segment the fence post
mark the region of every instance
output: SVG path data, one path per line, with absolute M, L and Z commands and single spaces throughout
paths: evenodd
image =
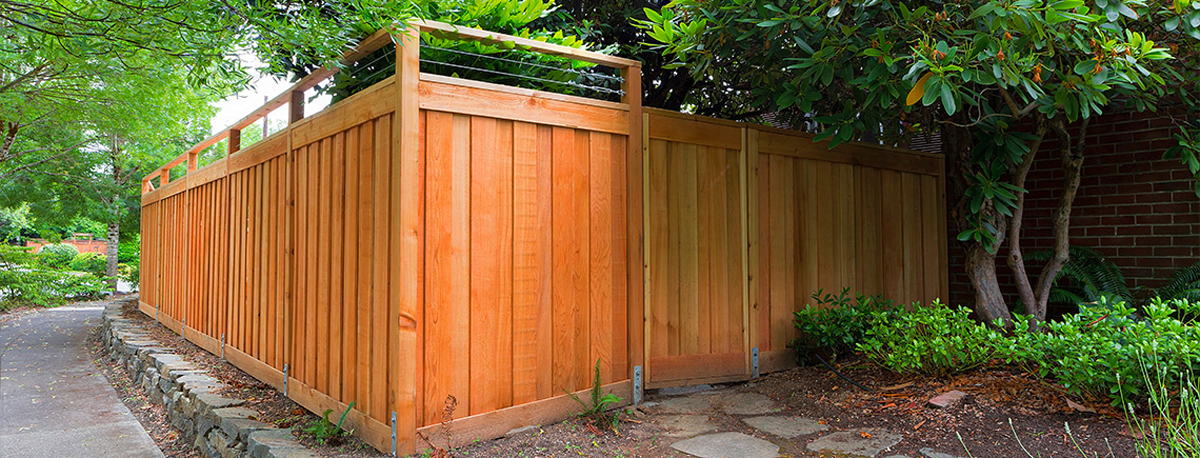
M 626 187 L 627 257 L 626 288 L 629 365 L 627 369 L 631 379 L 635 379 L 635 368 L 645 368 L 645 338 L 646 332 L 644 323 L 645 307 L 644 296 L 647 290 L 646 286 L 644 242 L 644 210 L 643 173 L 646 142 L 644 128 L 642 106 L 641 69 L 638 65 L 621 68 L 623 96 L 621 100 L 629 106 L 629 128 L 626 155 L 627 180 Z M 640 398 L 640 393 L 634 393 L 633 398 Z M 634 391 L 640 390 L 640 386 L 635 386 Z
M 419 378 L 417 362 L 422 350 L 417 339 L 419 325 L 423 311 L 423 251 L 424 247 L 423 218 L 424 159 L 419 149 L 420 137 L 418 95 L 420 49 L 419 44 L 419 25 L 410 21 L 403 29 L 395 31 L 396 51 L 396 102 L 394 120 L 392 176 L 398 178 L 399 186 L 394 186 L 391 204 L 391 223 L 398 240 L 392 243 L 393 253 L 390 267 L 400 275 L 392 281 L 399 281 L 398 296 L 391 300 L 398 300 L 399 310 L 395 329 L 398 334 L 393 352 L 397 366 L 394 405 L 399 414 L 396 420 L 396 455 L 415 453 L 419 411 L 417 399 Z
M 289 125 L 296 123 L 304 118 L 304 95 L 303 91 L 292 91 L 289 106 Z
M 227 156 L 235 153 L 240 150 L 241 144 L 241 129 L 229 129 L 227 139 L 228 141 Z

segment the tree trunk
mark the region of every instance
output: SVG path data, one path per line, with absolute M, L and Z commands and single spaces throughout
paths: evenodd
M 106 274 L 109 278 L 110 285 L 114 294 L 118 292 L 117 288 L 119 241 L 120 230 L 119 229 L 119 223 L 115 218 L 108 223 L 106 250 Z
M 1017 197 L 1016 206 L 1011 217 L 1008 235 L 1009 247 L 1008 266 L 1013 272 L 1019 297 L 1027 314 L 1034 316 L 1036 322 L 1044 321 L 1044 310 L 1041 317 L 1037 317 L 1038 301 L 1026 270 L 1020 240 L 1024 213 L 1026 193 L 1020 193 Z M 1031 146 L 1030 151 L 1014 173 L 1014 185 L 1020 188 L 1025 188 L 1027 176 L 1035 160 L 1048 129 L 1044 117 L 1036 115 L 1037 126 L 1034 132 L 1037 138 Z
M 971 243 L 968 247 L 966 264 L 968 276 L 975 291 L 975 310 L 980 320 L 991 323 L 999 319 L 1007 326 L 1012 321 L 1012 316 L 1000 290 L 996 269 L 995 254 L 979 243 Z
M 1062 118 L 1050 120 L 1050 126 L 1059 137 L 1064 173 L 1063 189 L 1058 204 L 1051 217 L 1053 241 L 1053 254 L 1038 278 L 1035 294 L 1037 298 L 1036 308 L 1033 312 L 1036 322 L 1041 322 L 1046 318 L 1049 295 L 1057 276 L 1069 258 L 1069 238 L 1070 218 L 1074 200 L 1080 184 L 1083 159 L 1083 150 L 1089 119 L 1083 119 L 1076 144 L 1072 142 L 1072 138 Z
M 1000 290 L 995 263 L 995 254 L 980 242 L 969 240 L 962 244 L 966 259 L 967 275 L 975 292 L 974 309 L 979 319 L 989 322 L 1001 319 L 1007 327 L 1011 322 L 1011 314 Z M 971 213 L 965 191 L 969 185 L 964 177 L 976 172 L 971 156 L 974 140 L 968 128 L 947 125 L 943 130 L 943 152 L 947 155 L 948 189 L 955 203 L 950 210 L 949 219 L 955 223 L 956 232 L 962 232 L 972 228 Z M 998 220 L 996 225 L 999 231 L 997 245 L 1003 238 L 1004 222 Z M 961 123 L 966 124 L 967 120 L 963 119 Z

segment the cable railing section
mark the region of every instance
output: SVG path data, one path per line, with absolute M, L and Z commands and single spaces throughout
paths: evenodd
M 558 66 L 421 43 L 421 48 L 475 62 L 455 62 L 423 58 L 418 61 L 434 73 L 463 73 L 482 76 L 491 75 L 507 84 L 533 89 L 637 104 L 640 108 L 640 62 L 571 47 L 477 29 L 461 27 L 435 21 L 413 20 L 406 25 L 422 32 L 430 32 L 442 40 L 473 41 L 502 48 L 515 48 L 528 53 L 560 57 L 567 66 Z M 187 162 L 186 176 L 199 168 L 199 155 L 214 145 L 226 140 L 225 157 L 241 151 L 241 131 L 285 105 L 289 106 L 287 119 L 289 127 L 305 118 L 304 106 L 305 92 L 311 89 L 328 90 L 327 80 L 349 69 L 371 69 L 369 73 L 348 76 L 367 83 L 342 95 L 346 96 L 393 75 L 396 69 L 395 60 L 399 52 L 379 52 L 398 42 L 395 34 L 404 33 L 402 26 L 394 29 L 383 29 L 362 40 L 356 47 L 343 55 L 341 68 L 321 68 L 300 79 L 296 84 L 232 125 L 198 143 L 144 177 L 142 181 L 142 193 L 147 194 L 169 183 L 171 170 Z M 584 62 L 598 66 L 586 69 L 572 68 L 570 61 Z M 618 70 L 621 75 L 612 75 L 601 72 L 599 66 Z M 511 68 L 505 69 L 484 67 L 482 61 Z M 154 178 L 158 178 L 158 186 L 154 186 Z M 527 86 L 515 81 L 527 81 Z M 542 74 L 530 74 L 536 70 Z M 529 69 L 517 71 L 512 68 Z

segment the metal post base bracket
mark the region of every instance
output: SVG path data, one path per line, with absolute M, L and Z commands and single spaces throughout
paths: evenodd
M 760 377 L 759 351 L 759 347 L 752 347 L 751 357 L 752 371 L 751 378 L 756 379 Z
M 635 366 L 633 374 L 633 404 L 637 405 L 641 404 L 643 397 L 643 373 L 642 366 Z

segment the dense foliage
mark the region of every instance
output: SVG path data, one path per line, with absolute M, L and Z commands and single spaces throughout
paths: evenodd
M 68 265 L 76 256 L 80 254 L 77 248 L 69 244 L 60 243 L 43 246 L 38 253 L 38 260 L 47 267 L 54 269 L 62 269 L 68 267 Z
M 106 275 L 107 262 L 105 255 L 97 253 L 79 253 L 69 262 L 68 266 L 70 270 L 78 272 L 85 272 L 94 275 L 98 277 L 102 277 Z
M 1012 318 L 999 286 L 995 258 L 1002 243 L 1011 253 L 1007 259 L 1021 303 L 1036 320 L 1044 319 L 1053 280 L 1066 261 L 1071 210 L 1080 181 L 1089 118 L 1118 109 L 1160 112 L 1178 127 L 1175 146 L 1166 153 L 1180 160 L 1196 177 L 1200 193 L 1200 127 L 1188 116 L 1169 117 L 1200 105 L 1193 98 L 1200 74 L 1194 71 L 1200 45 L 1200 2 L 1185 0 L 863 0 L 845 1 L 811 0 L 781 4 L 770 0 L 679 0 L 658 12 L 648 8 L 642 26 L 678 66 L 689 69 L 697 80 L 721 82 L 725 91 L 740 94 L 748 109 L 775 114 L 775 121 L 818 132 L 817 138 L 832 145 L 857 139 L 903 145 L 917 135 L 940 133 L 947 160 L 952 217 L 965 248 L 968 276 L 976 290 L 975 311 L 986 321 Z M 1057 138 L 1064 178 L 1057 207 L 1051 217 L 1054 251 L 1033 279 L 1027 273 L 1020 247 L 1026 177 L 1046 138 Z
M 874 326 L 875 313 L 893 310 L 895 306 L 893 302 L 880 296 L 870 296 L 859 294 L 850 299 L 849 288 L 843 288 L 837 295 L 819 290 L 812 295 L 815 305 L 806 304 L 804 308 L 794 313 L 794 323 L 801 334 L 792 344 L 802 356 L 812 351 L 830 352 L 835 359 L 839 354 L 855 350 L 856 344 L 866 338 L 869 330 Z
M 970 319 L 971 310 L 964 307 L 952 308 L 935 301 L 927 306 L 915 302 L 910 309 L 897 309 L 876 313 L 866 336 L 857 346 L 869 359 L 893 371 L 934 376 L 953 374 L 977 368 L 990 361 L 995 351 L 993 344 L 1001 339 L 1001 334 L 989 325 Z
M 0 244 L 0 312 L 18 306 L 39 306 L 44 307 L 60 305 L 67 301 L 99 297 L 108 287 L 103 280 L 93 275 L 68 272 L 47 268 L 24 248 Z
M 1124 302 L 1111 302 L 1102 297 L 1101 302 L 1038 329 L 1021 326 L 1008 333 L 971 319 L 969 309 L 947 307 L 937 302 L 927 305 L 917 303 L 909 307 L 881 307 L 876 300 L 848 301 L 844 292 L 839 296 L 819 300 L 820 304 L 860 310 L 840 310 L 836 308 L 809 308 L 796 314 L 796 324 L 805 342 L 842 347 L 849 345 L 879 365 L 895 372 L 938 376 L 947 375 L 1002 361 L 1061 384 L 1071 394 L 1110 399 L 1114 404 L 1147 399 L 1155 379 L 1172 387 L 1185 382 L 1186 374 L 1200 373 L 1200 302 L 1154 299 L 1140 311 Z M 851 318 L 857 321 L 843 321 L 838 318 Z

